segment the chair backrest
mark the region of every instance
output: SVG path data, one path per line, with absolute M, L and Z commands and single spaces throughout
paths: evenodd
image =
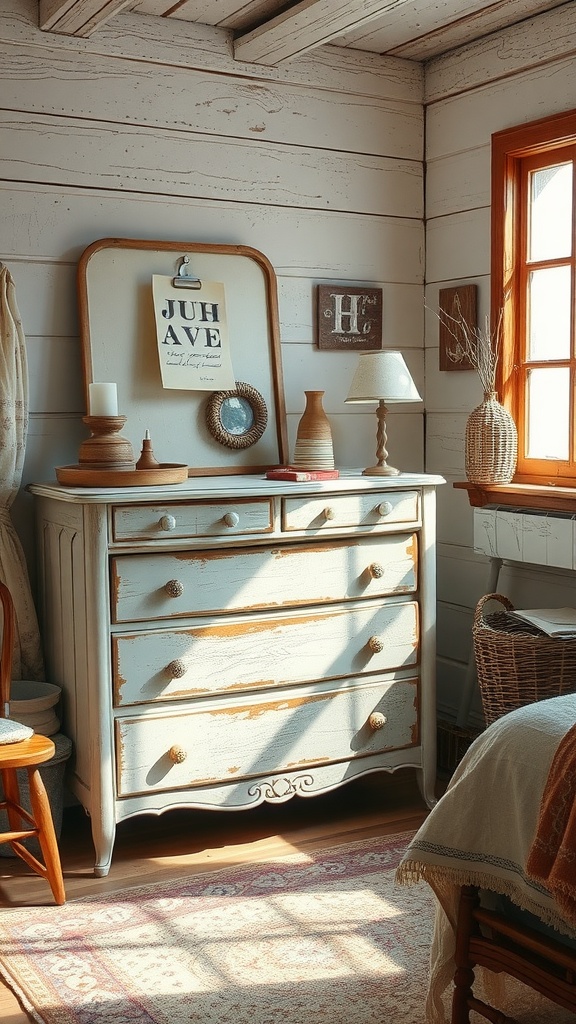
M 0 718 L 8 718 L 10 711 L 9 704 L 10 698 L 12 663 L 14 643 L 14 607 L 10 591 L 4 583 L 0 580 L 0 597 L 3 613 L 3 621 L 2 644 L 0 658 Z

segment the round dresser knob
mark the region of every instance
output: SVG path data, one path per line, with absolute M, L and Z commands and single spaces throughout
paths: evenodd
M 326 507 L 324 510 L 324 517 L 326 521 L 334 520 L 335 516 L 335 512 L 333 508 L 331 507 Z
M 186 664 L 182 658 L 172 660 L 166 667 L 166 672 L 169 677 L 173 679 L 177 679 L 183 677 L 186 673 Z
M 162 530 L 167 531 L 173 531 L 176 526 L 176 520 L 172 515 L 166 514 L 161 517 L 160 522 L 160 526 Z
M 179 764 L 184 762 L 187 758 L 187 753 L 184 748 L 179 745 L 174 745 L 168 750 L 168 755 L 171 761 L 175 764 Z
M 231 528 L 236 527 L 239 523 L 240 519 L 239 515 L 235 512 L 229 512 L 224 515 L 223 520 L 226 526 Z
M 169 597 L 176 598 L 182 596 L 184 589 L 183 584 L 178 580 L 170 580 L 165 584 L 164 589 L 166 593 Z
M 376 635 L 374 635 L 369 638 L 368 643 L 368 647 L 373 653 L 377 653 L 381 652 L 384 648 L 384 644 L 381 638 Z
M 369 567 L 369 571 L 372 578 L 377 579 L 382 578 L 384 574 L 384 570 L 382 565 L 378 563 L 372 563 Z
M 380 712 L 372 712 L 369 717 L 368 722 L 369 725 L 372 730 L 376 731 L 382 728 L 386 724 L 387 720 L 386 716 Z
M 393 507 L 392 503 L 388 501 L 384 501 L 377 506 L 377 511 L 380 517 L 384 517 L 389 515 L 393 511 Z

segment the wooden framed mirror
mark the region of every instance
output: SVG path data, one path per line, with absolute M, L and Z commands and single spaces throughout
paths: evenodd
M 258 472 L 289 461 L 279 333 L 276 276 L 269 261 L 260 251 L 241 245 L 220 245 L 203 243 L 104 238 L 93 243 L 82 254 L 78 268 L 78 289 L 85 389 L 87 411 L 89 383 L 101 381 L 117 383 L 119 414 L 127 417 L 123 432 L 137 452 L 148 430 L 159 462 L 186 463 L 190 476 Z M 152 287 L 153 275 L 179 276 L 184 265 L 186 277 L 222 282 L 225 294 L 231 357 L 235 380 L 251 391 L 245 415 L 255 422 L 236 434 L 221 420 L 221 437 L 216 426 L 211 431 L 205 410 L 217 392 L 164 389 L 159 364 Z

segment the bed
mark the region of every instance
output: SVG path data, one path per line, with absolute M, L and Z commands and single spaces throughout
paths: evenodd
M 474 741 L 457 768 L 446 791 L 414 837 L 397 870 L 397 881 L 403 884 L 428 883 L 435 893 L 436 910 L 430 961 L 430 975 L 425 1017 L 427 1024 L 467 1024 L 479 1016 L 499 1024 L 515 1019 L 520 1000 L 537 992 L 553 1001 L 553 1006 L 536 996 L 544 1010 L 540 1016 L 529 1013 L 520 1020 L 568 1021 L 576 1011 L 576 809 L 576 695 L 570 694 L 528 705 L 499 718 Z M 559 818 L 552 817 L 552 779 L 556 779 L 554 814 L 561 802 L 564 823 L 571 818 L 561 849 L 563 873 L 556 877 L 549 864 L 560 864 Z M 541 862 L 550 845 L 554 852 L 544 871 Z M 533 1008 L 533 997 L 525 1005 Z

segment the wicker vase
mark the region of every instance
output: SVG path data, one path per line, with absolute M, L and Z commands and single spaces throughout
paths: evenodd
M 467 478 L 471 483 L 499 484 L 511 482 L 516 468 L 518 443 L 516 424 L 508 411 L 497 399 L 495 392 L 486 392 L 483 401 L 470 415 L 466 424 L 465 441 L 465 469 Z
M 304 412 L 298 424 L 293 463 L 294 467 L 304 469 L 334 469 L 333 439 L 330 424 L 322 405 L 323 391 L 305 391 L 306 403 Z

